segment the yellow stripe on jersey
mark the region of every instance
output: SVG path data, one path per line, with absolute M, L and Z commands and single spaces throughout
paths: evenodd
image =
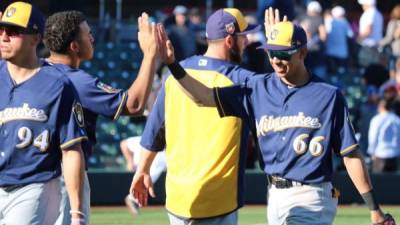
M 126 92 L 123 95 L 122 99 L 116 113 L 115 114 L 113 120 L 118 120 L 120 116 L 123 111 L 123 107 L 124 108 L 126 104 L 126 100 L 128 96 Z
M 357 145 L 359 144 L 356 144 L 352 145 L 341 151 L 340 152 L 341 156 L 342 155 L 348 154 L 347 153 L 352 151 L 359 146 Z
M 215 96 L 217 100 L 217 104 L 220 108 L 222 111 L 222 115 L 225 116 L 226 114 L 222 106 L 222 105 L 219 95 L 218 88 L 216 88 L 216 93 L 215 91 L 216 96 Z
M 233 211 L 237 208 L 238 183 L 240 139 L 242 124 L 240 119 L 235 117 L 228 117 L 220 118 L 216 107 L 203 107 L 199 106 L 185 94 L 175 79 L 171 75 L 165 82 L 165 102 L 166 150 L 168 169 L 166 180 L 166 209 L 172 213 L 186 218 L 202 218 L 220 215 Z M 214 71 L 201 71 L 186 69 L 187 73 L 208 87 L 218 87 L 233 85 L 232 81 L 224 75 Z
M 74 145 L 75 144 L 81 142 L 85 140 L 87 140 L 89 139 L 85 136 L 81 136 L 83 137 L 80 137 L 70 140 L 66 142 L 61 145 L 60 146 L 61 149 L 63 150 Z

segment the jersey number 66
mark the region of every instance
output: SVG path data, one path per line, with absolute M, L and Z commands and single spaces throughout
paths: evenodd
M 314 156 L 318 156 L 322 154 L 324 149 L 323 150 L 323 146 L 320 142 L 324 140 L 324 137 L 322 136 L 313 137 L 308 144 L 306 141 L 309 137 L 309 135 L 307 134 L 301 134 L 295 138 L 293 142 L 293 147 L 295 152 L 299 155 L 304 154 L 308 148 L 313 157 Z

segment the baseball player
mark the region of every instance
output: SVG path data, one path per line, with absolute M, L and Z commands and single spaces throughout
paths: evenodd
M 127 91 L 119 90 L 113 88 L 103 83 L 91 75 L 79 69 L 80 61 L 91 59 L 93 55 L 93 43 L 94 39 L 84 16 L 81 12 L 75 11 L 56 12 L 46 20 L 46 27 L 44 37 L 44 42 L 51 54 L 47 61 L 60 71 L 66 74 L 76 89 L 82 104 L 85 121 L 85 128 L 88 134 L 89 139 L 89 143 L 83 146 L 86 160 L 91 155 L 92 149 L 96 142 L 95 132 L 97 117 L 100 115 L 114 120 L 118 119 L 121 114 L 130 115 L 141 115 L 144 109 L 145 104 L 150 91 L 155 71 L 155 62 L 157 50 L 156 33 L 155 25 L 151 25 L 148 21 L 148 15 L 144 14 L 138 19 L 139 29 L 138 37 L 140 46 L 144 54 L 144 56 L 139 73 L 135 81 Z M 56 224 L 70 225 L 69 209 L 68 199 L 64 189 L 60 216 Z M 85 188 L 83 213 L 89 222 L 90 202 L 90 186 L 85 173 Z
M 159 94 L 150 114 L 142 137 L 141 144 L 145 149 L 141 151 L 139 165 L 133 179 L 130 191 L 141 206 L 147 205 L 147 191 L 154 197 L 154 193 L 149 173 L 149 168 L 157 152 L 162 150 L 166 147 L 167 168 L 166 181 L 166 207 L 171 225 L 176 225 L 180 224 L 229 225 L 237 224 L 237 209 L 243 205 L 243 183 L 247 145 L 248 129 L 242 126 L 242 121 L 238 118 L 220 118 L 216 108 L 206 108 L 197 106 L 184 93 L 172 76 L 168 76 Z M 200 82 L 210 87 L 219 86 L 228 86 L 241 83 L 247 78 L 255 74 L 234 64 L 240 62 L 243 51 L 247 44 L 246 34 L 258 31 L 260 27 L 247 24 L 241 12 L 234 8 L 226 8 L 215 11 L 208 19 L 206 26 L 208 49 L 204 55 L 191 57 L 182 61 L 182 65 Z
M 74 224 L 85 224 L 81 211 L 82 182 L 84 169 L 84 161 L 80 143 L 87 138 L 82 128 L 84 123 L 81 105 L 77 100 L 73 87 L 67 77 L 48 64 L 40 61 L 36 55 L 36 49 L 41 40 L 44 27 L 44 18 L 39 10 L 33 5 L 23 2 L 14 2 L 7 7 L 0 21 L 0 49 L 3 60 L 0 61 L 0 170 L 0 225 L 29 225 L 33 224 L 48 225 L 53 225 L 58 215 L 58 210 L 60 202 L 60 188 L 59 177 L 61 173 L 60 162 L 62 157 L 65 170 L 65 181 L 70 196 L 72 220 Z
M 345 99 L 337 88 L 326 83 L 316 76 L 308 72 L 304 65 L 304 59 L 308 53 L 306 47 L 307 41 L 305 31 L 299 26 L 287 21 L 279 22 L 279 11 L 269 9 L 266 13 L 265 24 L 268 43 L 264 46 L 268 53 L 270 62 L 274 69 L 274 73 L 250 78 L 240 85 L 229 87 L 222 87 L 209 88 L 187 74 L 181 66 L 174 61 L 173 48 L 161 26 L 160 31 L 165 48 L 161 47 L 161 53 L 171 72 L 182 87 L 200 104 L 210 107 L 217 107 L 219 113 L 223 118 L 239 117 L 250 126 L 257 137 L 264 164 L 263 168 L 269 181 L 268 193 L 268 224 L 280 225 L 287 224 L 293 225 L 302 224 L 332 224 L 336 213 L 337 199 L 337 194 L 331 183 L 332 177 L 332 154 L 342 157 L 348 173 L 357 189 L 362 196 L 370 210 L 372 224 L 395 224 L 392 216 L 383 214 L 376 200 L 363 159 L 354 136 L 354 132 L 348 116 L 348 112 Z

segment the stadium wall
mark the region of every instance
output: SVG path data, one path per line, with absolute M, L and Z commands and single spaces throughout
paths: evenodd
M 124 199 L 128 192 L 132 177 L 132 173 L 122 172 L 89 172 L 89 178 L 91 185 L 91 197 L 92 205 L 123 205 Z M 400 204 L 400 195 L 396 194 L 400 185 L 400 173 L 396 173 L 392 174 L 376 174 L 371 176 L 372 181 L 377 194 L 378 201 L 384 204 Z M 266 191 L 267 183 L 265 175 L 260 172 L 254 172 L 250 171 L 246 173 L 246 187 L 245 204 L 266 204 Z M 345 172 L 335 174 L 333 184 L 340 189 L 341 195 L 339 198 L 339 203 L 343 204 L 362 203 L 362 200 L 348 176 Z M 164 185 L 165 179 L 165 174 L 163 174 L 155 184 L 156 198 L 150 199 L 149 204 L 155 205 L 164 203 L 165 195 Z

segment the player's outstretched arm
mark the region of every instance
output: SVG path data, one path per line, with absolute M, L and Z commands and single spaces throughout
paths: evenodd
M 209 88 L 186 73 L 186 72 L 175 59 L 174 53 L 174 49 L 171 42 L 168 37 L 162 24 L 157 24 L 158 35 L 159 33 L 158 39 L 160 43 L 160 56 L 165 64 L 167 65 L 171 73 L 183 88 L 186 94 L 193 100 L 197 103 L 204 106 L 209 106 L 215 107 L 216 105 L 214 98 L 213 89 Z
M 143 57 L 137 78 L 128 90 L 128 97 L 125 109 L 123 114 L 136 115 L 141 115 L 144 111 L 147 100 L 150 93 L 153 80 L 156 68 L 156 59 L 158 51 L 157 31 L 155 23 L 150 23 L 148 13 L 143 13 L 138 19 L 138 30 L 139 28 L 138 36 L 139 44 L 144 56 Z
M 142 207 L 147 206 L 148 198 L 149 193 L 151 197 L 155 197 L 155 195 L 153 187 L 153 183 L 150 176 L 150 168 L 153 161 L 157 153 L 157 152 L 150 151 L 142 148 L 140 155 L 139 165 L 138 166 L 132 181 L 130 189 L 130 193 L 138 204 Z
M 72 224 L 81 225 L 86 225 L 86 219 L 87 215 L 84 215 L 82 211 L 83 184 L 84 170 L 85 172 L 84 158 L 81 147 L 81 143 L 78 143 L 69 148 L 62 151 L 63 163 L 63 171 L 66 187 L 68 194 L 70 202 Z
M 374 195 L 372 186 L 365 164 L 362 156 L 359 150 L 355 150 L 348 155 L 343 157 L 344 164 L 349 175 L 352 181 L 356 188 L 363 198 L 370 210 L 371 220 L 372 224 L 377 224 L 382 223 L 385 219 L 384 215 L 380 208 Z

